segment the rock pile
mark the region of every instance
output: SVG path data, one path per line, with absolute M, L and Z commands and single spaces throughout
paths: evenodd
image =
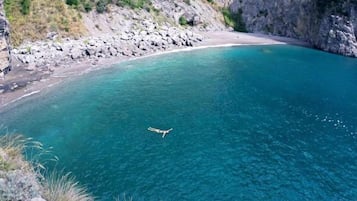
M 89 37 L 76 40 L 69 39 L 57 40 L 56 39 L 25 44 L 16 49 L 12 49 L 13 56 L 23 63 L 28 64 L 27 70 L 34 70 L 38 69 L 43 70 L 51 70 L 51 68 L 68 64 L 86 59 L 90 59 L 94 62 L 100 58 L 104 58 L 125 56 L 127 57 L 140 56 L 162 50 L 166 50 L 175 47 L 185 46 L 186 47 L 192 46 L 197 43 L 203 40 L 202 36 L 191 31 L 187 30 L 181 30 L 175 27 L 157 26 L 159 25 L 151 26 L 147 25 L 146 29 L 126 31 L 116 34 L 104 35 L 97 37 Z

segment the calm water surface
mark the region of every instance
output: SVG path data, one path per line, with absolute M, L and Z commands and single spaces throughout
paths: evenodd
M 253 46 L 247 47 L 209 49 L 171 54 L 123 63 L 109 69 L 89 74 L 61 86 L 37 98 L 27 99 L 9 111 L 0 113 L 0 124 L 53 147 L 53 153 L 60 158 L 56 168 L 68 170 L 100 200 L 106 201 L 125 194 L 136 200 L 294 200 L 323 200 L 330 201 L 357 200 L 357 60 L 299 47 L 287 46 Z M 175 128 L 165 139 L 146 130 L 149 126 L 165 129 Z M 54 165 L 49 164 L 48 168 L 52 169 Z

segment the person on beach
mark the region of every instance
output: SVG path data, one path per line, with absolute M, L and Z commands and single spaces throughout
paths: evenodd
M 168 134 L 171 130 L 172 132 L 173 128 L 171 128 L 167 130 L 163 130 L 155 128 L 149 127 L 148 130 L 154 132 L 159 133 L 157 134 L 162 134 L 162 138 L 164 138 L 166 134 Z

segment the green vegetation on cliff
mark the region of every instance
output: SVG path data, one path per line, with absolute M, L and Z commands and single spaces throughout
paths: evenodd
M 21 44 L 25 39 L 35 40 L 44 39 L 49 32 L 56 32 L 62 36 L 71 37 L 75 37 L 83 35 L 86 31 L 81 21 L 81 14 L 70 6 L 66 5 L 64 1 L 60 0 L 6 0 L 4 5 L 6 14 L 11 26 L 11 40 L 14 46 Z
M 56 32 L 62 37 L 78 37 L 83 35 L 87 32 L 81 20 L 81 12 L 88 12 L 94 9 L 99 13 L 106 12 L 108 4 L 115 4 L 118 6 L 126 6 L 135 9 L 140 9 L 144 8 L 150 10 L 152 6 L 150 0 L 64 0 L 4 0 L 4 5 L 6 14 L 11 26 L 11 40 L 13 45 L 17 46 L 25 40 L 40 40 L 45 38 L 49 32 Z
M 229 10 L 229 8 L 222 8 L 222 12 L 226 25 L 231 27 L 236 31 L 243 32 L 247 32 L 247 30 L 244 22 L 242 16 L 242 11 L 240 8 L 237 13 L 234 13 Z
M 31 2 L 30 0 L 22 0 L 21 3 L 21 10 L 22 14 L 26 15 L 29 14 Z
M 81 11 L 89 12 L 90 11 L 95 7 L 95 8 L 98 13 L 102 13 L 106 11 L 109 4 L 115 4 L 118 6 L 124 7 L 125 6 L 129 7 L 133 9 L 138 9 L 143 8 L 147 5 L 149 5 L 152 3 L 148 0 L 66 0 L 66 4 L 71 6 Z

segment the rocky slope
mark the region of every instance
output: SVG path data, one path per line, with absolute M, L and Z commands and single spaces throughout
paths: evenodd
M 153 10 L 139 9 L 131 9 L 127 7 L 119 7 L 111 4 L 107 8 L 108 12 L 99 14 L 95 10 L 88 13 L 82 13 L 82 20 L 88 32 L 87 36 L 75 39 L 61 39 L 56 32 L 49 32 L 47 40 L 32 42 L 26 42 L 16 48 L 12 52 L 14 57 L 23 64 L 26 64 L 26 70 L 31 71 L 37 70 L 51 73 L 58 66 L 65 66 L 86 59 L 90 59 L 94 63 L 101 58 L 124 56 L 125 57 L 140 56 L 162 50 L 171 49 L 175 47 L 187 46 L 191 46 L 203 40 L 203 37 L 195 33 L 200 30 L 210 31 L 227 30 L 223 19 L 218 7 L 220 4 L 214 6 L 208 2 L 203 0 L 191 1 L 190 2 L 173 0 L 165 1 L 151 0 Z M 183 26 L 179 24 L 179 17 L 184 17 L 190 24 Z M 226 1 L 222 0 L 219 2 L 223 3 Z
M 232 11 L 241 15 L 246 25 L 247 30 L 251 32 L 269 33 L 275 35 L 286 36 L 301 39 L 307 41 L 317 48 L 326 51 L 340 54 L 348 56 L 357 57 L 357 2 L 352 0 L 341 1 L 337 0 L 333 1 L 309 0 L 276 0 L 266 1 L 244 0 L 235 0 L 229 5 Z
M 205 0 L 172 0 L 164 1 L 152 0 L 148 7 L 140 9 L 133 9 L 127 6 L 121 7 L 112 4 L 108 5 L 105 12 L 100 14 L 93 10 L 88 13 L 81 13 L 81 17 L 83 24 L 87 30 L 87 35 L 82 37 L 63 38 L 61 33 L 48 31 L 46 39 L 38 41 L 28 41 L 23 43 L 12 50 L 14 76 L 9 74 L 4 82 L 0 82 L 0 94 L 26 87 L 29 83 L 41 80 L 53 74 L 60 67 L 67 67 L 83 63 L 95 65 L 104 58 L 114 58 L 118 61 L 124 58 L 140 56 L 160 51 L 183 47 L 189 47 L 201 42 L 204 38 L 196 32 L 202 30 L 207 31 L 228 30 L 225 24 L 221 13 L 219 7 L 227 3 L 227 0 L 221 0 L 214 4 L 210 3 Z M 188 24 L 181 25 L 179 18 L 185 18 Z

